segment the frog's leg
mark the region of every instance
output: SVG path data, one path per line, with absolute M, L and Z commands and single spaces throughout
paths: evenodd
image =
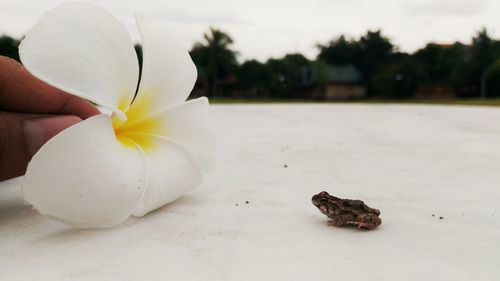
M 336 220 L 331 219 L 331 220 L 328 221 L 328 224 L 332 226 L 338 227 L 342 227 L 344 224 L 343 222 Z

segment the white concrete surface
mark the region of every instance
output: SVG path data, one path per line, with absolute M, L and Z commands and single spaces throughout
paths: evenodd
M 22 205 L 16 182 L 4 182 L 0 188 L 0 280 L 326 280 L 459 280 L 492 281 L 500 277 L 500 109 L 480 107 L 399 106 L 385 105 L 229 105 L 212 107 L 218 130 L 218 171 L 208 176 L 202 186 L 181 199 L 141 219 L 130 219 L 120 227 L 104 230 L 75 230 L 41 215 Z M 329 227 L 326 219 L 310 202 L 310 196 L 323 190 L 341 197 L 362 199 L 369 205 L 381 210 L 383 223 L 379 229 L 370 232 Z

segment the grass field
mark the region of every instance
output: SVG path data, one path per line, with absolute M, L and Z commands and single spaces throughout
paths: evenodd
M 243 99 L 221 98 L 211 98 L 210 102 L 214 104 L 236 104 L 240 103 L 249 104 L 281 103 L 336 103 L 341 104 L 345 103 L 370 104 L 424 104 L 447 105 L 460 105 L 483 106 L 500 106 L 500 99 L 442 99 L 444 100 L 436 99 L 418 99 L 392 100 L 374 99 L 352 100 L 332 100 L 328 101 L 309 99 Z

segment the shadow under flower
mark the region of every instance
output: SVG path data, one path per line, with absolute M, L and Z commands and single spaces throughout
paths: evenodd
M 165 216 L 169 213 L 178 213 L 177 209 L 182 206 L 192 206 L 198 202 L 195 196 L 191 196 L 184 196 L 173 202 L 151 212 L 140 218 L 131 216 L 123 222 L 113 227 L 107 228 L 94 228 L 82 229 L 69 227 L 58 232 L 51 233 L 42 239 L 48 242 L 52 241 L 59 243 L 62 241 L 68 241 L 78 239 L 91 239 L 98 238 L 101 236 L 107 236 L 114 233 L 117 235 L 123 234 L 124 232 L 135 231 L 143 225 L 148 224 L 154 224 L 161 218 L 161 222 L 165 222 Z

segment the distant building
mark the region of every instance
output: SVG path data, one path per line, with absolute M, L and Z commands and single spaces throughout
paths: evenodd
M 316 89 L 313 95 L 316 98 L 320 98 L 328 100 L 337 99 L 351 99 L 362 98 L 366 96 L 366 89 L 363 83 L 363 78 L 361 73 L 355 66 L 348 64 L 350 65 L 331 65 L 315 66 L 313 72 L 313 81 L 315 79 Z

